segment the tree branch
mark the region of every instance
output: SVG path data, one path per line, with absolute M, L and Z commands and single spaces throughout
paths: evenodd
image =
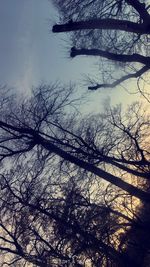
M 130 184 L 124 181 L 118 177 L 111 174 L 91 164 L 68 153 L 50 142 L 48 142 L 43 138 L 39 136 L 36 137 L 37 144 L 41 144 L 45 149 L 54 153 L 64 159 L 87 171 L 88 171 L 109 182 L 124 190 L 130 194 L 144 201 L 150 202 L 150 194 L 147 193 L 142 190 L 137 188 Z
M 126 76 L 123 76 L 119 79 L 118 79 L 115 81 L 111 83 L 98 84 L 94 86 L 90 86 L 89 85 L 88 90 L 96 90 L 100 88 L 113 88 L 125 81 L 132 78 L 137 78 L 144 74 L 144 73 L 150 69 L 150 67 L 146 66 L 142 67 L 141 69 L 134 73 L 125 75 Z
M 150 20 L 150 16 L 146 8 L 146 7 L 145 3 L 142 3 L 137 0 L 126 0 L 126 4 L 127 3 L 133 7 L 139 14 L 140 16 L 143 20 L 144 21 Z
M 72 20 L 65 24 L 54 25 L 52 29 L 53 32 L 65 32 L 81 30 L 88 29 L 96 29 L 113 30 L 117 30 L 139 34 L 150 34 L 150 27 L 147 27 L 147 23 L 145 26 L 145 23 L 140 23 L 132 22 L 127 20 L 111 19 L 92 19 L 85 21 L 81 21 L 73 22 Z
M 110 60 L 122 62 L 126 63 L 127 62 L 136 62 L 149 66 L 150 69 L 150 57 L 146 57 L 142 55 L 136 53 L 134 54 L 129 55 L 125 54 L 117 54 L 109 52 L 104 50 L 96 49 L 84 49 L 86 48 L 79 49 L 75 48 L 77 47 L 73 47 L 72 46 L 70 55 L 72 58 L 75 57 L 79 55 L 100 56 L 104 58 L 106 58 Z

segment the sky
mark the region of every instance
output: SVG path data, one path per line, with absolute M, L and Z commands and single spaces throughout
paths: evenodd
M 58 22 L 58 15 L 48 0 L 0 0 L 0 84 L 7 84 L 8 87 L 13 87 L 22 92 L 28 91 L 33 86 L 37 86 L 42 81 L 49 83 L 59 80 L 63 83 L 71 82 L 76 82 L 81 91 L 86 94 L 87 92 L 87 87 L 83 85 L 83 74 L 96 73 L 97 67 L 95 58 L 81 57 L 77 57 L 74 59 L 69 59 L 69 37 L 64 34 L 55 34 L 51 32 L 52 25 Z M 117 89 L 106 89 L 88 93 L 91 109 L 95 110 L 95 100 L 97 111 L 106 97 L 109 97 L 113 103 L 118 103 L 128 98 L 129 101 L 129 96 L 126 91 L 121 87 Z M 130 100 L 133 98 L 130 95 Z
M 5 83 L 19 87 L 19 86 L 25 88 L 41 80 L 49 81 L 58 79 L 68 81 L 68 76 L 70 80 L 75 80 L 83 69 L 91 70 L 89 59 L 86 63 L 79 59 L 74 61 L 69 58 L 69 51 L 67 48 L 68 44 L 63 40 L 63 36 L 56 35 L 51 32 L 52 25 L 56 22 L 58 16 L 50 4 L 49 0 L 0 0 L 0 36 L 1 34 L 0 43 L 0 79 L 1 83 Z

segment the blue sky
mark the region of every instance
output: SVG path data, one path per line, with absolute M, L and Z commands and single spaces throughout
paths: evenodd
M 53 8 L 48 0 L 0 0 L 0 84 L 6 84 L 10 87 L 14 87 L 23 92 L 28 91 L 33 86 L 38 85 L 41 81 L 50 82 L 54 82 L 58 80 L 65 82 L 75 81 L 79 84 L 83 78 L 81 74 L 96 73 L 97 67 L 95 64 L 95 59 L 86 57 L 78 57 L 74 59 L 69 59 L 69 36 L 62 34 L 55 34 L 51 32 L 52 25 L 56 23 L 58 15 L 56 11 Z M 122 88 L 118 89 L 107 89 L 90 93 L 91 105 L 95 110 L 95 98 L 97 102 L 97 108 L 98 110 L 104 99 L 110 96 L 113 102 L 119 102 L 129 97 L 125 91 Z M 81 86 L 81 90 L 86 93 L 87 91 L 86 87 Z
M 63 41 L 64 37 L 51 33 L 52 24 L 57 20 L 57 15 L 50 4 L 47 0 L 0 0 L 0 36 L 1 34 L 0 43 L 0 79 L 1 83 L 7 83 L 8 85 L 25 88 L 38 83 L 40 81 L 44 80 L 48 82 L 50 81 L 59 79 L 63 81 L 74 80 L 80 76 L 80 74 L 84 70 L 91 71 L 92 65 L 87 58 L 83 63 L 81 59 L 73 60 L 69 59 L 69 53 L 67 49 L 67 44 Z

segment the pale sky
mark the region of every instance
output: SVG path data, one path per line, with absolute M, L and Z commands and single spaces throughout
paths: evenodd
M 82 76 L 83 74 L 96 73 L 97 67 L 95 64 L 96 58 L 78 57 L 74 59 L 69 59 L 69 37 L 64 34 L 55 34 L 51 32 L 52 25 L 57 23 L 58 14 L 53 8 L 48 0 L 0 0 L 0 84 L 7 84 L 8 87 L 14 87 L 21 91 L 25 91 L 34 86 L 38 85 L 41 81 L 50 82 L 54 82 L 57 80 L 64 82 L 76 81 L 82 92 L 86 94 L 87 92 L 87 87 L 81 86 Z M 113 103 L 119 103 L 120 101 L 131 100 L 131 98 L 122 87 L 115 89 L 107 89 L 94 92 L 89 92 L 89 99 L 91 99 L 91 109 L 99 108 L 105 98 L 110 97 Z
M 1 83 L 6 83 L 10 85 L 21 86 L 25 87 L 29 85 L 29 86 L 41 80 L 51 81 L 52 80 L 60 79 L 65 81 L 74 80 L 79 77 L 81 72 L 84 72 L 83 69 L 90 71 L 91 69 L 89 60 L 85 60 L 86 64 L 79 58 L 76 60 L 69 59 L 69 49 L 67 49 L 68 44 L 63 41 L 64 37 L 52 33 L 51 30 L 53 23 L 55 23 L 57 19 L 57 15 L 48 0 L 0 0 L 0 78 Z

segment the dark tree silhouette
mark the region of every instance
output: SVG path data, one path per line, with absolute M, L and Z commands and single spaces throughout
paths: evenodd
M 59 0 L 53 0 L 54 5 L 58 8 L 61 18 L 61 23 L 53 26 L 53 32 L 73 32 L 71 36 L 73 44 L 70 55 L 71 57 L 75 57 L 79 55 L 96 56 L 105 59 L 105 64 L 108 60 L 107 68 L 112 62 L 119 63 L 119 68 L 125 70 L 125 74 L 120 72 L 120 76 L 113 77 L 111 73 L 106 76 L 106 71 L 101 69 L 103 82 L 95 82 L 93 78 L 88 80 L 92 83 L 87 89 L 94 90 L 103 87 L 114 87 L 131 78 L 139 78 L 150 69 L 149 45 L 150 25 L 150 13 L 149 15 L 150 4 L 149 0 L 145 1 L 133 0 L 135 1 L 125 0 L 110 0 L 100 1 L 96 0 L 92 1 L 71 1 L 67 0 L 63 1 Z
M 0 238 L 0 249 L 4 257 L 4 264 L 10 265 L 17 264 L 31 266 L 88 266 L 85 264 L 92 264 L 92 266 L 109 266 L 109 264 L 115 264 L 112 266 L 128 266 L 132 264 L 134 266 L 140 266 L 136 261 L 121 249 L 117 251 L 116 247 L 119 240 L 118 230 L 124 230 L 133 224 L 140 228 L 140 225 L 136 219 L 129 217 L 101 203 L 101 198 L 95 203 L 89 199 L 92 195 L 86 193 L 90 187 L 90 182 L 83 191 L 83 186 L 79 189 L 72 180 L 65 184 L 63 178 L 56 181 L 54 185 L 52 176 L 42 176 L 42 168 L 34 167 L 32 175 L 28 171 L 28 165 L 22 166 L 24 170 L 13 169 L 13 173 L 1 176 L 1 215 L 0 227 L 1 231 Z M 108 264 L 104 264 L 107 260 Z
M 145 111 L 140 115 L 140 107 L 137 103 L 131 107 L 129 113 L 131 114 L 128 120 L 130 125 L 125 124 L 121 114 L 121 109 L 119 108 L 112 110 L 108 108 L 108 111 L 104 114 L 96 116 L 92 116 L 85 121 L 76 122 L 80 120 L 73 115 L 70 119 L 66 116 L 64 109 L 72 101 L 69 100 L 70 92 L 66 91 L 54 90 L 57 88 L 50 88 L 44 85 L 40 87 L 38 92 L 34 91 L 31 99 L 22 104 L 15 111 L 13 108 L 16 104 L 12 104 L 12 110 L 10 101 L 8 101 L 7 111 L 2 112 L 2 118 L 0 121 L 0 136 L 1 140 L 0 149 L 0 157 L 1 161 L 10 157 L 27 154 L 31 151 L 36 151 L 35 156 L 36 158 L 39 149 L 45 150 L 49 154 L 53 154 L 59 157 L 61 161 L 65 161 L 78 167 L 109 182 L 132 195 L 144 201 L 150 201 L 150 196 L 144 191 L 125 181 L 126 177 L 122 180 L 122 175 L 130 176 L 134 176 L 145 179 L 149 179 L 149 152 L 147 146 L 145 146 L 149 127 L 149 118 L 144 116 Z M 107 165 L 111 167 L 107 170 Z M 145 131 L 143 134 L 143 126 Z
M 24 266 L 28 263 L 34 266 L 88 266 L 89 262 L 94 266 L 138 266 L 142 266 L 128 250 L 128 245 L 131 234 L 126 237 L 122 234 L 132 229 L 140 229 L 146 236 L 148 229 L 136 212 L 137 197 L 144 206 L 149 206 L 150 197 L 148 185 L 150 167 L 149 158 L 149 121 L 148 112 L 137 103 L 131 106 L 127 113 L 123 114 L 120 106 L 113 109 L 109 108 L 103 113 L 82 119 L 70 109 L 75 105 L 72 96 L 72 88 L 63 88 L 57 85 L 53 86 L 42 85 L 34 91 L 29 99 L 19 101 L 3 92 L 1 98 L 0 131 L 0 158 L 1 162 L 0 183 L 1 188 L 0 199 L 0 210 L 1 214 L 0 225 L 1 229 L 0 240 L 0 249 L 4 258 L 3 263 L 9 265 Z M 145 253 L 149 252 L 149 246 L 145 244 Z M 138 241 L 139 248 L 142 245 Z

